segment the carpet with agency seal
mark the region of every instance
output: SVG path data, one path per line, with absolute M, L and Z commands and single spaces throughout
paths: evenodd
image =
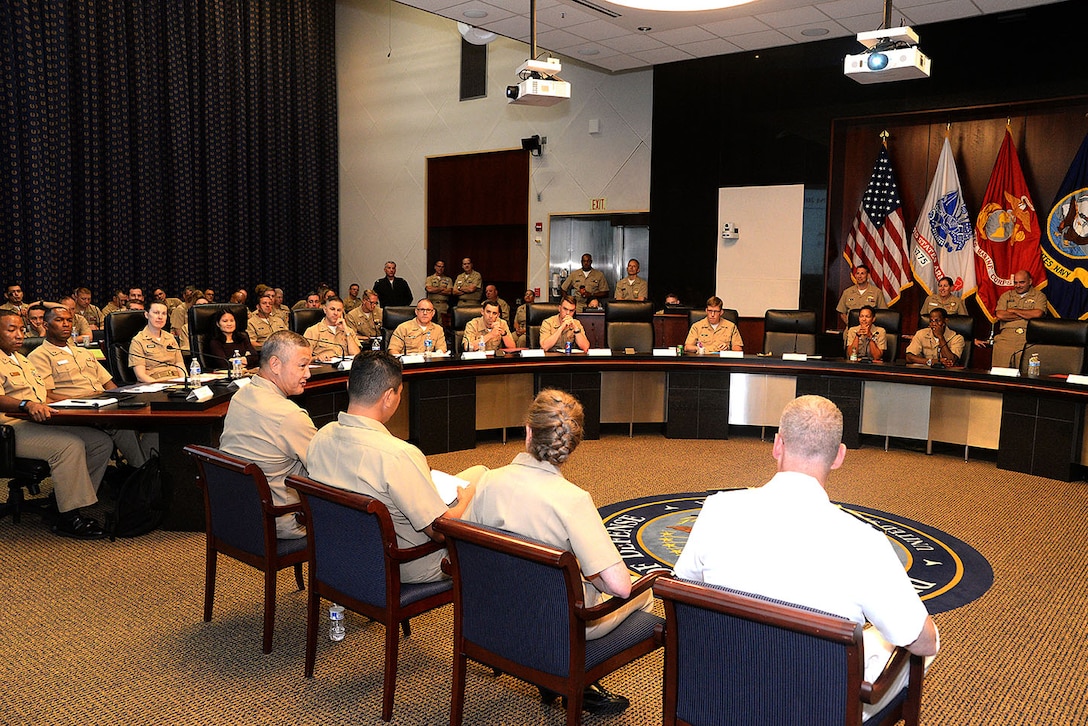
M 985 593 L 993 583 L 993 571 L 986 559 L 976 550 L 948 533 L 894 514 L 846 503 L 835 503 L 846 511 L 884 533 L 888 537 L 922 600 L 931 614 L 948 611 L 971 602 Z M 707 491 L 647 497 L 620 502 L 600 508 L 602 519 L 629 569 L 637 573 L 673 566 L 699 513 Z

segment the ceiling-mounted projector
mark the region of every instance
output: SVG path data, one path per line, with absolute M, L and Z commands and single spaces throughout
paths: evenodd
M 857 40 L 868 49 L 860 54 L 846 56 L 844 60 L 844 74 L 855 81 L 865 84 L 879 83 L 930 77 L 931 60 L 917 48 L 918 36 L 909 26 L 894 28 L 858 33 Z
M 528 60 L 517 69 L 516 73 L 521 80 L 517 85 L 506 86 L 506 95 L 510 104 L 540 106 L 550 106 L 570 98 L 571 85 L 555 76 L 563 69 L 558 58 L 549 58 L 545 60 Z

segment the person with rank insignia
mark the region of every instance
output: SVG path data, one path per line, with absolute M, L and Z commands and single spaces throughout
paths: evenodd
M 861 308 L 865 304 L 877 309 L 883 309 L 888 307 L 883 293 L 870 281 L 868 267 L 862 263 L 854 268 L 853 277 L 855 284 L 847 288 L 842 294 L 836 307 L 843 324 L 848 324 L 849 311 Z
M 619 300 L 645 301 L 648 297 L 648 286 L 646 280 L 638 276 L 640 269 L 640 262 L 633 258 L 627 264 L 627 276 L 616 284 L 615 298 Z
M 164 303 L 152 302 L 149 309 L 144 313 L 148 325 L 134 336 L 129 347 L 129 364 L 138 381 L 145 383 L 151 383 L 164 379 L 185 376 L 184 360 L 177 339 L 169 332 L 164 329 L 167 324 L 167 308 Z
M 540 348 L 544 350 L 560 350 L 565 351 L 568 344 L 579 349 L 583 353 L 588 352 L 590 344 L 582 325 L 575 317 L 577 306 L 575 299 L 569 295 L 565 295 L 560 302 L 559 313 L 542 321 L 539 332 L 539 338 Z
M 953 282 L 951 278 L 946 276 L 939 280 L 937 286 L 937 293 L 929 295 L 923 303 L 920 313 L 923 319 L 927 319 L 931 310 L 940 307 L 946 311 L 947 315 L 967 315 L 967 309 L 962 299 L 952 294 Z
M 590 300 L 596 298 L 607 298 L 610 290 L 606 279 L 601 271 L 593 268 L 593 260 L 592 255 L 586 253 L 581 256 L 581 268 L 571 273 L 561 285 L 562 291 L 570 295 L 576 300 L 577 312 L 582 312 L 587 306 Z
M 502 319 L 500 309 L 497 303 L 487 299 L 483 304 L 482 315 L 468 322 L 463 333 L 462 346 L 465 351 L 494 351 L 500 348 L 512 348 L 517 347 L 506 322 Z
M 706 317 L 692 325 L 684 344 L 684 351 L 690 353 L 715 353 L 721 351 L 743 351 L 743 340 L 739 331 L 732 321 L 723 318 L 723 302 L 718 296 L 712 296 L 706 303 Z
M 1042 291 L 1032 285 L 1033 281 L 1029 271 L 1021 270 L 1013 275 L 1014 288 L 1002 294 L 998 300 L 994 314 L 1001 326 L 999 332 L 995 337 L 991 364 L 996 367 L 1018 367 L 1020 354 L 1026 343 L 1026 329 L 1029 320 L 1044 317 L 1047 304 L 1047 297 Z
M 425 290 L 428 298 L 434 306 L 439 319 L 447 313 L 449 306 L 449 299 L 453 291 L 453 279 L 445 275 L 445 262 L 438 259 L 434 264 L 434 274 L 425 279 Z

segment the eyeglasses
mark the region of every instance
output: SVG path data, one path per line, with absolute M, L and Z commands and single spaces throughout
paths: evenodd
M 415 312 L 428 313 L 433 313 L 436 311 L 432 308 L 425 308 L 417 307 Z

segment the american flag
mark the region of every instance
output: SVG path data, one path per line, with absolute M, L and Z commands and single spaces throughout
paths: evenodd
M 889 304 L 898 299 L 900 291 L 912 284 L 906 244 L 907 238 L 900 196 L 886 146 L 882 146 L 845 245 L 844 256 L 853 268 L 862 263 L 867 267 L 874 283 L 883 293 Z

